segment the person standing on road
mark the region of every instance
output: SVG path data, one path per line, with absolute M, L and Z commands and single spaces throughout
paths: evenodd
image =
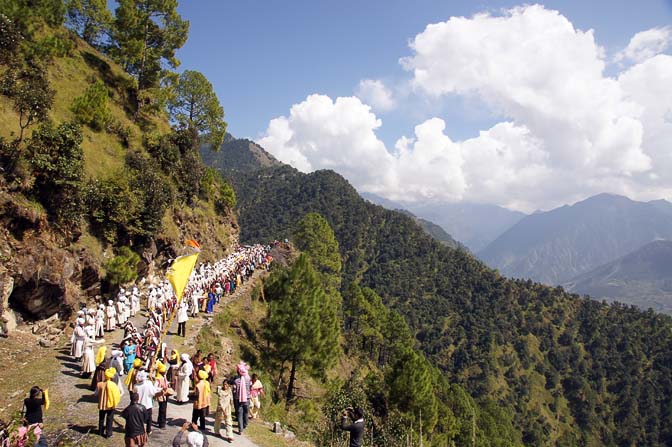
M 121 416 L 126 420 L 125 429 L 125 447 L 146 447 L 148 440 L 146 430 L 145 411 L 145 407 L 139 403 L 139 396 L 135 391 L 130 394 L 131 402 L 123 411 Z
M 201 369 L 198 373 L 199 380 L 195 387 L 196 398 L 193 405 L 192 419 L 192 423 L 196 424 L 200 420 L 199 430 L 204 431 L 205 429 L 205 419 L 207 415 L 211 401 L 211 390 L 207 372 Z
M 248 424 L 249 399 L 251 388 L 249 376 L 247 372 L 247 365 L 241 361 L 237 367 L 238 376 L 234 382 L 234 400 L 237 405 L 236 406 L 238 425 L 239 430 L 238 432 L 239 436 L 247 426 Z
M 152 415 L 154 396 L 160 393 L 161 389 L 157 387 L 149 380 L 147 372 L 143 371 L 139 371 L 136 376 L 136 382 L 135 391 L 139 397 L 139 402 L 145 409 L 146 432 L 148 435 L 152 433 L 151 427 L 152 421 Z
M 98 430 L 100 436 L 108 438 L 112 437 L 113 423 L 113 414 L 120 401 L 121 395 L 120 390 L 117 385 L 113 380 L 117 372 L 115 368 L 112 367 L 105 370 L 104 376 L 105 380 L 97 383 L 96 388 L 96 394 L 98 398 L 99 419 Z

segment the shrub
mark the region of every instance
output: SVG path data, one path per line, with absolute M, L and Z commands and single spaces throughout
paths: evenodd
M 121 285 L 135 280 L 138 274 L 137 269 L 140 260 L 140 256 L 134 252 L 128 247 L 125 246 L 120 248 L 117 255 L 104 263 L 104 267 L 107 273 L 106 278 L 109 283 L 113 285 Z
M 111 112 L 108 107 L 109 97 L 109 93 L 105 85 L 102 81 L 97 81 L 87 88 L 83 95 L 74 99 L 70 110 L 75 114 L 75 117 L 78 122 L 89 126 L 93 129 L 99 131 L 105 129 L 112 120 Z

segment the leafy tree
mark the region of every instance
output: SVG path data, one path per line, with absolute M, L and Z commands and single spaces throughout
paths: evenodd
M 140 256 L 134 252 L 127 246 L 123 246 L 118 250 L 118 254 L 104 263 L 104 267 L 106 271 L 106 278 L 109 283 L 115 286 L 121 285 L 135 280 L 138 274 L 137 269 L 140 260 Z
M 203 74 L 196 71 L 186 70 L 180 76 L 174 89 L 173 96 L 168 102 L 168 110 L 172 120 L 180 126 L 196 130 L 198 134 L 205 135 L 206 141 L 210 146 L 212 150 L 218 150 L 222 143 L 226 132 L 227 125 L 223 118 L 224 112 L 211 84 Z
M 138 213 L 138 197 L 131 189 L 124 173 L 117 173 L 107 179 L 91 179 L 86 186 L 85 201 L 87 212 L 93 233 L 97 235 L 109 243 L 114 244 L 119 241 L 128 242 L 125 237 L 132 233 L 131 226 Z
M 318 277 L 307 256 L 302 253 L 291 268 L 274 274 L 268 285 L 266 296 L 272 299 L 269 305 L 268 316 L 263 333 L 271 348 L 267 354 L 280 365 L 280 375 L 284 372 L 286 366 L 290 366 L 290 375 L 286 395 L 287 406 L 293 400 L 297 369 L 304 367 L 311 376 L 319 377 L 323 375 L 325 370 L 334 363 L 338 355 L 339 328 L 334 323 L 337 311 L 335 303 L 328 301 Z
M 52 107 L 55 93 L 48 82 L 46 69 L 41 64 L 34 62 L 20 68 L 10 68 L 4 75 L 2 86 L 2 94 L 10 97 L 13 101 L 13 107 L 19 116 L 19 127 L 20 131 L 18 141 L 23 141 L 25 129 L 37 122 L 47 120 L 49 109 Z
M 0 0 L 0 11 L 14 22 L 19 28 L 24 37 L 31 37 L 33 29 L 38 23 L 45 23 L 50 26 L 55 28 L 63 24 L 65 17 L 65 6 L 63 0 Z
M 88 125 L 95 130 L 102 130 L 112 121 L 112 115 L 108 106 L 109 98 L 109 93 L 106 86 L 102 81 L 98 80 L 87 88 L 82 96 L 75 98 L 72 104 L 71 109 L 79 123 Z
M 10 18 L 3 14 L 0 14 L 0 65 L 10 65 L 17 56 L 23 37 L 18 27 Z
M 130 173 L 129 184 L 138 204 L 138 212 L 134 214 L 133 219 L 129 224 L 131 236 L 145 240 L 155 235 L 162 227 L 162 220 L 166 210 L 173 201 L 173 191 L 169 181 L 162 173 L 154 161 L 136 152 L 130 152 L 125 161 Z
M 182 19 L 177 10 L 178 0 L 119 0 L 115 13 L 115 20 L 112 35 L 112 53 L 121 64 L 125 67 L 126 71 L 135 76 L 140 90 L 158 87 L 161 79 L 163 61 L 170 67 L 175 68 L 180 64 L 175 55 L 175 51 L 183 46 L 187 38 L 189 26 L 189 22 Z
M 107 0 L 67 0 L 67 9 L 68 25 L 81 37 L 91 45 L 95 47 L 99 46 L 101 36 L 109 32 L 113 19 L 112 15 L 107 6 Z
M 64 123 L 55 128 L 49 123 L 43 125 L 34 132 L 27 145 L 29 149 L 26 157 L 30 164 L 34 178 L 33 191 L 35 195 L 60 225 L 71 228 L 77 225 L 81 216 L 82 202 L 83 152 L 81 148 L 82 136 L 79 126 L 71 123 Z
M 233 209 L 236 204 L 236 195 L 234 189 L 228 181 L 222 179 L 222 184 L 220 185 L 218 202 L 217 203 L 220 208 L 224 208 Z
M 297 248 L 309 255 L 313 265 L 320 274 L 324 285 L 330 290 L 337 291 L 340 289 L 341 280 L 340 276 L 341 270 L 341 261 L 338 242 L 330 225 L 320 214 L 312 212 L 307 214 L 297 223 L 293 238 Z

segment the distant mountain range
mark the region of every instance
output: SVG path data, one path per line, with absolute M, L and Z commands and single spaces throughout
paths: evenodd
M 672 241 L 659 240 L 650 243 L 633 252 L 581 275 L 564 284 L 565 289 L 571 292 L 590 295 L 595 298 L 603 298 L 609 301 L 617 301 L 627 304 L 632 304 L 644 309 L 651 308 L 657 311 L 672 314 Z
M 449 247 L 466 249 L 467 248 L 458 241 L 457 241 L 440 226 L 430 221 L 416 216 L 408 210 L 396 209 L 401 213 L 405 214 L 414 219 L 417 224 L 428 234 L 441 243 Z
M 640 202 L 616 195 L 601 194 L 569 206 L 565 206 L 546 212 L 539 212 L 524 218 L 490 244 L 477 255 L 488 264 L 500 270 L 503 275 L 518 278 L 528 278 L 547 284 L 557 285 L 630 253 L 655 240 L 672 240 L 672 204 L 663 200 Z
M 389 209 L 405 209 L 420 217 L 436 224 L 475 253 L 482 249 L 516 223 L 526 216 L 525 214 L 494 205 L 469 203 L 427 202 L 395 202 L 371 193 L 361 193 L 362 197 L 374 203 Z

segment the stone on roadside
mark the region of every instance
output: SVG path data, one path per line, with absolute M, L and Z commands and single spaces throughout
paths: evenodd
M 43 338 L 39 340 L 39 345 L 46 348 L 53 347 L 54 343 L 51 341 Z
M 282 433 L 282 428 L 280 422 L 274 422 L 273 425 L 273 430 L 271 430 L 275 433 Z

